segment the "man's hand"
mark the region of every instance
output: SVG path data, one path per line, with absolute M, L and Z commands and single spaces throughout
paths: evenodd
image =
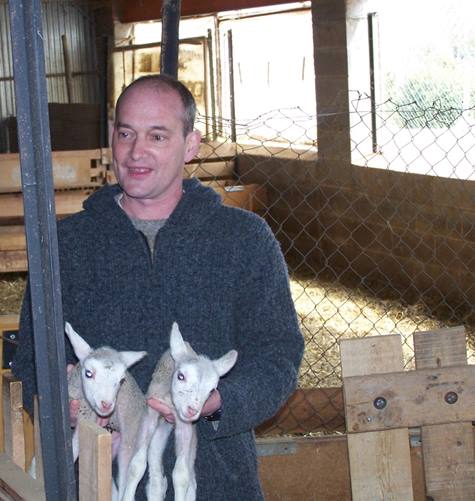
M 219 409 L 221 408 L 222 404 L 220 394 L 218 390 L 214 390 L 210 395 L 204 405 L 202 409 L 201 416 L 209 416 L 215 413 Z
M 70 425 L 73 429 L 77 426 L 78 416 L 80 404 L 79 400 L 70 400 L 69 404 L 70 420 Z
M 156 398 L 149 398 L 146 402 L 149 406 L 161 414 L 167 422 L 171 423 L 175 423 L 175 415 L 171 408 L 162 401 Z
M 171 423 L 175 423 L 175 415 L 172 409 L 162 401 L 156 398 L 147 398 L 147 404 L 152 408 L 161 414 L 167 422 Z M 204 405 L 202 409 L 201 416 L 207 416 L 211 415 L 215 412 L 221 407 L 222 403 L 220 395 L 218 390 L 214 390 L 210 395 Z
M 69 404 L 70 420 L 70 425 L 73 429 L 77 426 L 77 422 L 80 404 L 79 400 L 70 400 Z M 69 374 L 72 370 L 74 368 L 74 364 L 68 364 L 67 367 L 67 373 Z

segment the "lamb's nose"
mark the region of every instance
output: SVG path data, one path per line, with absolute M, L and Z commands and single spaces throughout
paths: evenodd
M 187 409 L 187 416 L 191 418 L 197 415 L 198 411 L 198 410 L 190 406 L 188 406 Z
M 112 404 L 111 402 L 101 401 L 101 405 L 103 410 L 106 411 L 108 411 L 112 409 Z

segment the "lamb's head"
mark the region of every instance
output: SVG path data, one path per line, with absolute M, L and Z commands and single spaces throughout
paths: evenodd
M 237 361 L 237 350 L 231 350 L 218 359 L 212 360 L 203 355 L 196 355 L 184 341 L 177 324 L 173 323 L 170 339 L 170 352 L 175 364 L 171 386 L 171 394 L 174 406 L 179 418 L 186 422 L 192 422 L 199 418 L 203 406 L 213 390 L 217 388 L 220 377 L 228 373 Z
M 117 351 L 108 347 L 94 349 L 66 322 L 65 330 L 80 364 L 82 388 L 85 399 L 98 416 L 107 417 L 114 411 L 118 392 L 125 377 L 127 369 L 146 355 L 146 351 Z

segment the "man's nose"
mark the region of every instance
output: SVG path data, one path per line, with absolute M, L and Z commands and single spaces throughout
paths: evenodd
M 130 151 L 130 155 L 132 159 L 137 160 L 143 157 L 146 153 L 145 144 L 145 140 L 139 137 L 136 137 L 133 143 L 132 147 Z

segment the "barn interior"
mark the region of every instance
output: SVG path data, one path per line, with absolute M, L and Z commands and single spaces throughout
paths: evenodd
M 290 3 L 279 0 L 181 0 L 178 76 L 190 89 L 198 102 L 198 124 L 203 136 L 199 157 L 185 167 L 185 176 L 195 176 L 221 194 L 225 203 L 258 213 L 269 223 L 280 243 L 288 265 L 294 299 L 306 345 L 298 389 L 278 415 L 258 429 L 261 480 L 267 500 L 347 500 L 364 498 L 363 488 L 350 473 L 351 451 L 358 448 L 347 440 L 342 382 L 342 340 L 396 335 L 402 347 L 403 366 L 392 371 L 416 372 L 414 333 L 462 328 L 467 364 L 475 362 L 475 212 L 474 125 L 471 81 L 464 85 L 459 102 L 448 101 L 432 84 L 417 92 L 403 94 L 396 70 L 389 85 L 383 70 L 395 62 L 386 53 L 392 17 L 383 0 L 318 0 Z M 162 2 L 47 0 L 42 2 L 45 61 L 56 214 L 59 219 L 80 210 L 85 198 L 105 184 L 114 182 L 109 143 L 116 99 L 124 87 L 138 76 L 160 72 L 162 40 L 167 27 L 162 21 Z M 8 371 L 18 318 L 28 268 L 9 23 L 8 2 L 0 2 L 0 281 L 4 369 Z M 433 492 L 421 449 L 420 430 L 409 427 L 409 478 L 413 499 L 424 499 Z M 436 479 L 450 462 L 468 473 L 473 471 L 472 424 L 463 459 L 454 453 L 437 471 Z M 459 54 L 470 43 L 457 41 Z M 469 61 L 470 46 L 459 60 Z M 466 497 L 474 489 L 473 482 L 463 492 Z M 26 466 L 31 449 L 22 460 Z

